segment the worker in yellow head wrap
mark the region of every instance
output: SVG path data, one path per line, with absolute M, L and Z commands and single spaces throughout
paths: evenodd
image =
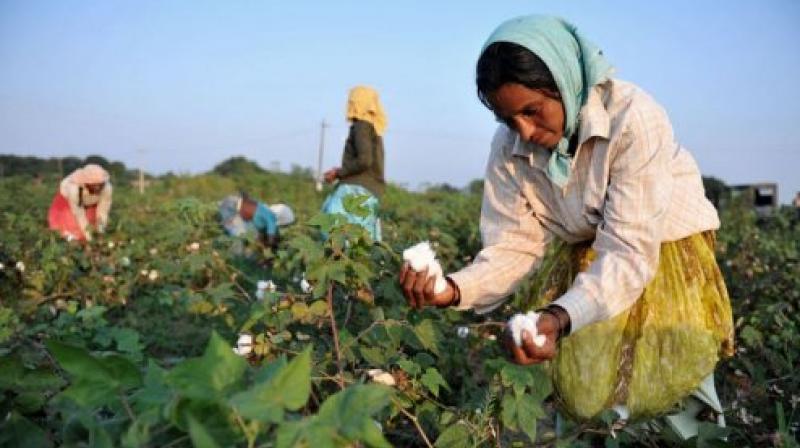
M 346 118 L 351 124 L 349 135 L 345 144 L 341 167 L 333 168 L 325 172 L 325 182 L 332 183 L 338 181 L 337 187 L 328 197 L 323 205 L 323 212 L 344 214 L 350 222 L 359 224 L 366 228 L 374 240 L 381 241 L 380 223 L 377 217 L 379 199 L 385 190 L 383 137 L 387 124 L 387 119 L 377 93 L 372 87 L 356 86 L 350 90 L 346 111 Z M 366 217 L 353 214 L 344 209 L 343 198 L 350 195 L 359 195 L 368 196 L 364 204 L 370 212 Z

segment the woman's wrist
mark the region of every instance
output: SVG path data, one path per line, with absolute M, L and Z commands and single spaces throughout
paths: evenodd
M 548 314 L 555 318 L 555 319 L 558 324 L 557 340 L 569 335 L 571 331 L 571 320 L 567 311 L 560 306 L 552 304 L 538 310 L 536 312 Z
M 448 276 L 444 278 L 450 286 L 453 291 L 453 297 L 449 305 L 450 306 L 457 306 L 460 304 L 461 298 L 460 290 L 458 286 L 453 279 Z

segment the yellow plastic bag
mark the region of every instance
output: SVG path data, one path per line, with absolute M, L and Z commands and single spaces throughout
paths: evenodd
M 626 405 L 633 420 L 649 418 L 669 411 L 684 397 L 697 388 L 701 381 L 712 372 L 719 358 L 733 355 L 733 323 L 729 297 L 714 256 L 714 237 L 711 231 L 662 244 L 658 272 L 638 301 L 627 311 L 609 320 L 589 325 L 561 340 L 557 357 L 550 363 L 549 368 L 562 411 L 576 420 L 588 420 L 615 405 Z M 596 255 L 588 243 L 580 245 L 563 244 L 555 248 L 534 281 L 538 306 L 542 306 L 563 294 L 572 283 L 577 273 L 586 269 Z

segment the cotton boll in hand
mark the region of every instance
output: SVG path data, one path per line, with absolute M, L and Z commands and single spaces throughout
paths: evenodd
M 542 347 L 546 341 L 546 336 L 538 334 L 537 325 L 539 314 L 531 311 L 526 314 L 516 314 L 509 320 L 508 325 L 515 343 L 520 348 L 522 344 L 522 331 L 525 330 L 532 336 L 534 344 L 538 347 Z
M 442 292 L 446 289 L 446 281 L 444 277 L 441 265 L 436 258 L 436 254 L 431 247 L 429 241 L 423 241 L 407 249 L 403 253 L 403 257 L 404 261 L 408 262 L 412 270 L 419 272 L 424 271 L 427 267 L 429 277 L 435 277 L 434 288 L 434 292 L 438 294 Z

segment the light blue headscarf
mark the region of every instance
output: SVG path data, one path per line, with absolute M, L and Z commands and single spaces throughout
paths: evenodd
M 552 182 L 562 187 L 567 183 L 571 169 L 571 158 L 569 154 L 569 140 L 579 128 L 578 116 L 580 109 L 586 102 L 590 88 L 609 78 L 613 69 L 597 46 L 583 37 L 573 25 L 559 18 L 535 15 L 514 18 L 502 23 L 490 36 L 484 45 L 482 51 L 491 44 L 497 42 L 509 42 L 523 46 L 538 56 L 548 67 L 558 87 L 565 110 L 565 126 L 563 136 L 553 151 L 548 164 L 547 173 Z

